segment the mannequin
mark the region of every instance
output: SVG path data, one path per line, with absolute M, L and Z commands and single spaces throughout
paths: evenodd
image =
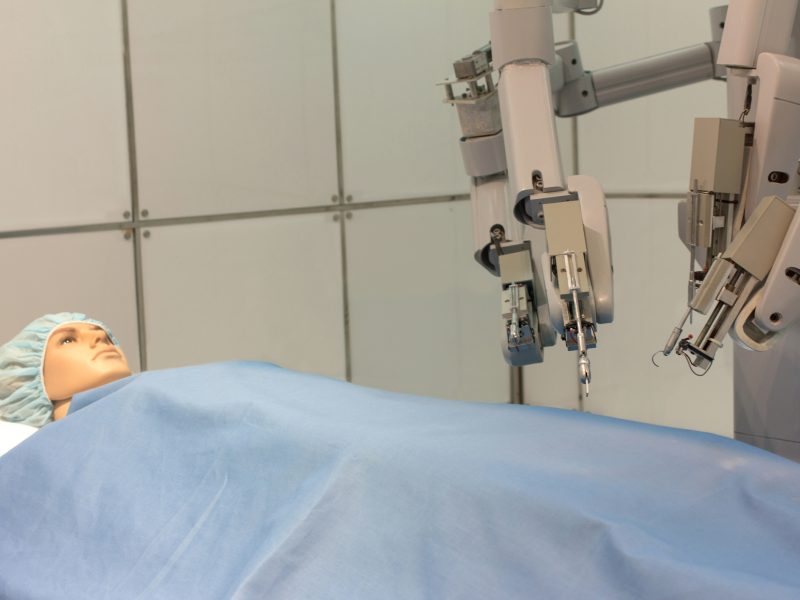
M 120 347 L 115 345 L 104 329 L 92 323 L 67 323 L 55 329 L 48 340 L 44 356 L 43 375 L 44 388 L 53 406 L 53 420 L 60 420 L 67 414 L 72 397 L 76 394 L 131 375 L 127 360 Z
M 132 375 L 125 356 L 119 347 L 119 342 L 104 323 L 77 312 L 62 312 L 44 315 L 31 322 L 16 336 L 0 347 L 0 420 L 39 428 L 54 420 L 62 419 L 68 411 L 72 397 L 78 393 Z

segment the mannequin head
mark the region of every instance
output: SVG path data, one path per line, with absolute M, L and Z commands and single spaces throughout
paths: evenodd
M 66 415 L 72 397 L 76 394 L 131 375 L 129 366 L 122 350 L 116 346 L 107 332 L 97 324 L 86 322 L 62 324 L 51 333 L 45 349 L 43 367 L 43 387 L 53 406 L 53 420 L 59 420 Z
M 130 375 L 130 370 L 116 339 L 107 326 L 80 313 L 63 312 L 45 315 L 31 322 L 14 338 L 0 347 L 0 420 L 40 427 L 65 415 L 72 397 L 78 393 Z

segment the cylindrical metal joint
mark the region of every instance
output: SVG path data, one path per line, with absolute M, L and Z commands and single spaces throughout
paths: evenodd
M 714 56 L 709 46 L 704 43 L 656 56 L 650 57 L 595 71 L 592 75 L 598 106 L 604 106 L 710 79 L 714 77 Z

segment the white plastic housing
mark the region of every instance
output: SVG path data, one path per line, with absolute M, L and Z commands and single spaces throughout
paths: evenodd
M 556 191 L 565 189 L 565 181 L 560 162 L 560 157 L 548 71 L 546 65 L 536 62 L 506 65 L 502 70 L 498 86 L 508 172 L 509 198 L 513 206 L 520 199 L 530 196 L 533 188 L 532 175 L 536 172 L 541 173 L 545 191 Z
M 599 183 L 593 176 L 577 175 L 568 177 L 568 190 L 577 192 L 579 196 L 586 243 L 587 259 L 594 301 L 595 315 L 585 315 L 595 323 L 601 324 L 613 322 L 614 307 L 613 284 L 613 269 L 607 208 L 604 193 Z M 559 334 L 563 334 L 564 326 L 562 318 L 561 300 L 549 276 L 550 270 L 550 255 L 544 251 L 539 258 L 546 290 L 551 324 Z
M 608 213 L 604 193 L 600 184 L 594 177 L 583 175 L 575 175 L 568 178 L 569 189 L 579 194 L 586 238 L 588 261 L 596 312 L 596 323 L 602 324 L 612 322 L 614 313 L 613 270 Z
M 797 10 L 797 0 L 730 0 L 721 44 L 717 62 L 721 65 L 743 68 L 754 68 L 761 52 L 772 52 L 780 54 L 790 53 L 792 33 Z
M 500 178 L 476 183 L 476 179 L 472 179 L 471 192 L 472 214 L 474 246 L 476 252 L 481 251 L 490 241 L 490 230 L 495 223 L 504 226 L 507 240 L 522 240 L 522 224 L 514 218 L 508 207 L 506 181 Z
M 756 308 L 755 315 L 756 324 L 761 328 L 767 331 L 779 332 L 796 323 L 800 318 L 800 211 L 796 211 L 769 275 L 763 287 L 761 300 Z
M 745 192 L 746 212 L 748 217 L 764 197 L 775 195 L 785 198 L 796 191 L 800 185 L 797 162 L 800 155 L 800 59 L 766 53 L 759 57 L 756 73 L 758 80 L 753 92 L 757 99 L 754 137 Z M 783 173 L 789 177 L 785 181 L 770 175 Z
M 505 65 L 515 61 L 536 60 L 550 64 L 554 64 L 556 60 L 551 3 L 536 0 L 528 2 L 497 2 L 498 5 L 525 5 L 499 8 L 490 13 L 490 23 L 493 63 L 496 69 L 502 69 Z

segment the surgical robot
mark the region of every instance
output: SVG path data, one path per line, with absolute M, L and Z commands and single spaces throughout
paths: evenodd
M 496 0 L 490 14 L 491 42 L 454 63 L 455 79 L 443 81 L 447 102 L 456 106 L 462 131 L 460 146 L 471 189 L 476 260 L 501 280 L 502 352 L 512 367 L 543 361 L 543 348 L 554 345 L 559 336 L 578 355 L 578 377 L 587 395 L 592 376 L 588 351 L 597 344 L 597 326 L 613 321 L 613 271 L 605 196 L 599 183 L 588 175 L 563 176 L 554 117 L 573 117 L 604 106 L 709 79 L 727 82 L 727 118 L 696 118 L 687 198 L 679 207 L 679 235 L 690 252 L 687 308 L 661 353 L 682 355 L 695 375 L 705 374 L 728 333 L 735 342 L 735 431 L 738 438 L 800 461 L 800 282 L 800 129 L 800 18 L 797 0 L 731 0 L 729 5 L 710 9 L 712 41 L 592 72 L 584 70 L 576 42 L 554 43 L 552 13 L 563 12 L 591 15 L 602 9 L 604 0 Z M 705 321 L 696 337 L 682 332 L 693 312 Z

